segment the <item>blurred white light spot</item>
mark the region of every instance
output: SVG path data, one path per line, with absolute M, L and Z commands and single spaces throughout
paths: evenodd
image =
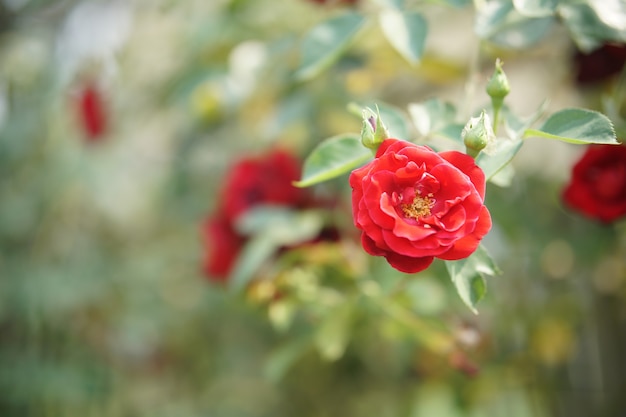
M 114 1 L 89 1 L 79 3 L 68 15 L 58 39 L 56 52 L 62 75 L 67 79 L 71 79 L 84 63 L 92 60 L 103 65 L 104 72 L 110 75 L 114 74 L 117 66 L 114 55 L 124 44 L 127 39 L 131 26 L 131 12 L 130 3 L 122 0 Z
M 233 49 L 229 57 L 229 73 L 227 81 L 227 85 L 231 93 L 234 97 L 236 101 L 244 98 L 251 93 L 255 86 L 260 72 L 267 59 L 267 52 L 265 44 L 259 41 L 247 41 L 240 44 Z
M 267 56 L 267 51 L 264 43 L 257 41 L 247 41 L 240 44 L 232 50 L 229 59 L 231 73 L 236 76 L 252 76 L 256 74 L 266 62 Z
M 618 30 L 626 30 L 626 18 L 623 17 L 626 15 L 626 3 L 622 0 L 590 0 L 589 3 L 598 16 L 598 18 L 606 24 Z

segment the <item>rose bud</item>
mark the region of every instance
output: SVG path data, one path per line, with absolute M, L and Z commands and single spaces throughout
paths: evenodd
M 362 111 L 363 119 L 361 134 L 361 141 L 364 146 L 370 149 L 376 150 L 384 140 L 390 136 L 387 128 L 383 122 L 378 111 L 376 113 L 368 107 Z
M 502 61 L 497 58 L 495 65 L 495 69 L 491 77 L 486 86 L 486 91 L 492 99 L 497 99 L 502 100 L 509 94 L 510 90 L 510 86 L 507 77 L 502 68 Z
M 491 124 L 491 121 L 487 113 L 483 110 L 479 117 L 471 118 L 464 128 L 461 135 L 466 147 L 466 153 L 474 158 L 484 149 L 495 142 L 496 137 Z

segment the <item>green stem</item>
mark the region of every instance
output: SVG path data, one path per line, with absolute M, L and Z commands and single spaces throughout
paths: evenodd
M 466 151 L 465 153 L 475 159 L 479 154 L 481 150 L 477 150 L 469 147 L 466 147 Z
M 500 108 L 494 108 L 494 112 L 493 129 L 494 134 L 497 134 L 497 128 L 499 124 L 499 122 Z
M 493 118 L 493 130 L 494 134 L 497 134 L 497 129 L 499 125 L 500 120 L 500 113 L 503 103 L 503 98 L 492 98 Z

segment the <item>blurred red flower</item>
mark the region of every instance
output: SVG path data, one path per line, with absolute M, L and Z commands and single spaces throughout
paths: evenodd
M 567 205 L 589 217 L 608 223 L 626 215 L 626 146 L 606 145 L 590 145 L 579 161 L 574 165 L 570 181 L 563 192 L 563 199 Z
M 78 107 L 79 119 L 86 137 L 88 141 L 95 141 L 101 138 L 106 131 L 107 125 L 107 117 L 102 93 L 98 86 L 93 82 L 89 82 L 84 87 L 80 93 L 78 100 Z
M 220 194 L 220 200 L 215 213 L 208 217 L 202 226 L 205 246 L 204 272 L 213 281 L 226 281 L 239 252 L 247 239 L 243 236 L 239 235 L 235 229 L 235 223 L 240 216 L 253 207 L 264 204 L 278 205 L 293 208 L 305 208 L 316 204 L 311 195 L 304 190 L 293 186 L 292 182 L 300 178 L 301 165 L 299 160 L 284 150 L 275 150 L 259 157 L 242 159 L 235 163 L 226 174 Z
M 307 196 L 304 190 L 294 187 L 291 182 L 298 180 L 301 172 L 300 163 L 295 157 L 282 150 L 277 150 L 258 158 L 247 158 L 241 160 L 233 166 L 226 176 L 221 194 L 222 212 L 232 221 L 250 208 L 260 204 L 269 204 L 293 207 L 297 207 L 303 205 Z
M 215 281 L 225 281 L 245 241 L 244 237 L 240 236 L 234 229 L 230 221 L 223 214 L 219 213 L 211 217 L 207 218 L 202 226 L 202 233 L 204 244 L 210 250 L 206 250 L 204 255 L 203 268 L 205 275 Z
M 589 53 L 585 53 L 577 51 L 574 56 L 574 63 L 576 71 L 576 81 L 580 84 L 588 84 L 602 81 L 620 72 L 626 63 L 626 44 L 607 43 Z
M 484 205 L 485 175 L 470 156 L 454 151 L 437 153 L 426 147 L 395 139 L 387 139 L 382 143 L 373 161 L 351 173 L 350 184 L 353 188 L 352 199 L 354 221 L 357 227 L 362 230 L 362 245 L 370 255 L 384 256 L 393 267 L 403 272 L 412 273 L 426 269 L 435 257 L 446 260 L 458 260 L 466 257 L 475 251 L 483 237 L 491 229 L 491 216 Z

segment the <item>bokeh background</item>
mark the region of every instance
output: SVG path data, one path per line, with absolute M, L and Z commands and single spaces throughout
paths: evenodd
M 435 97 L 456 103 L 467 115 L 489 102 L 482 90 L 497 57 L 503 58 L 512 89 L 507 104 L 520 115 L 530 115 L 548 98 L 548 109 L 579 106 L 607 112 L 621 134 L 624 97 L 623 52 L 594 57 L 589 68 L 566 26 L 557 22 L 527 46 L 487 41 L 476 28 L 476 12 L 470 1 L 411 2 L 430 22 L 422 61 L 412 66 L 390 47 L 375 24 L 367 27 L 332 66 L 309 81 L 294 80 L 303 35 L 317 23 L 351 9 L 373 14 L 382 2 L 326 2 L 302 0 L 153 0 L 149 1 L 2 0 L 0 8 L 0 416 L 221 416 L 362 416 L 461 417 L 626 416 L 626 223 L 602 224 L 563 207 L 560 194 L 583 147 L 530 139 L 513 163 L 516 174 L 507 188 L 489 184 L 486 200 L 495 224 L 485 243 L 503 273 L 488 280 L 489 290 L 476 316 L 461 303 L 441 264 L 409 279 L 361 253 L 350 219 L 349 190 L 345 176 L 314 192 L 337 199 L 333 211 L 350 252 L 332 259 L 333 247 L 310 259 L 324 271 L 311 278 L 309 267 L 287 272 L 298 295 L 287 303 L 269 303 L 254 291 L 236 291 L 207 277 L 202 265 L 209 248 L 202 238 L 202 224 L 219 203 L 222 179 L 238 159 L 280 147 L 302 158 L 324 138 L 345 132 L 360 132 L 361 120 L 347 109 L 349 102 L 385 102 L 400 108 Z M 465 348 L 456 352 L 439 348 L 451 337 Z M 351 305 L 348 322 L 338 305 Z M 615 14 L 616 21 L 626 28 L 626 15 Z M 382 291 L 387 298 L 367 297 Z

